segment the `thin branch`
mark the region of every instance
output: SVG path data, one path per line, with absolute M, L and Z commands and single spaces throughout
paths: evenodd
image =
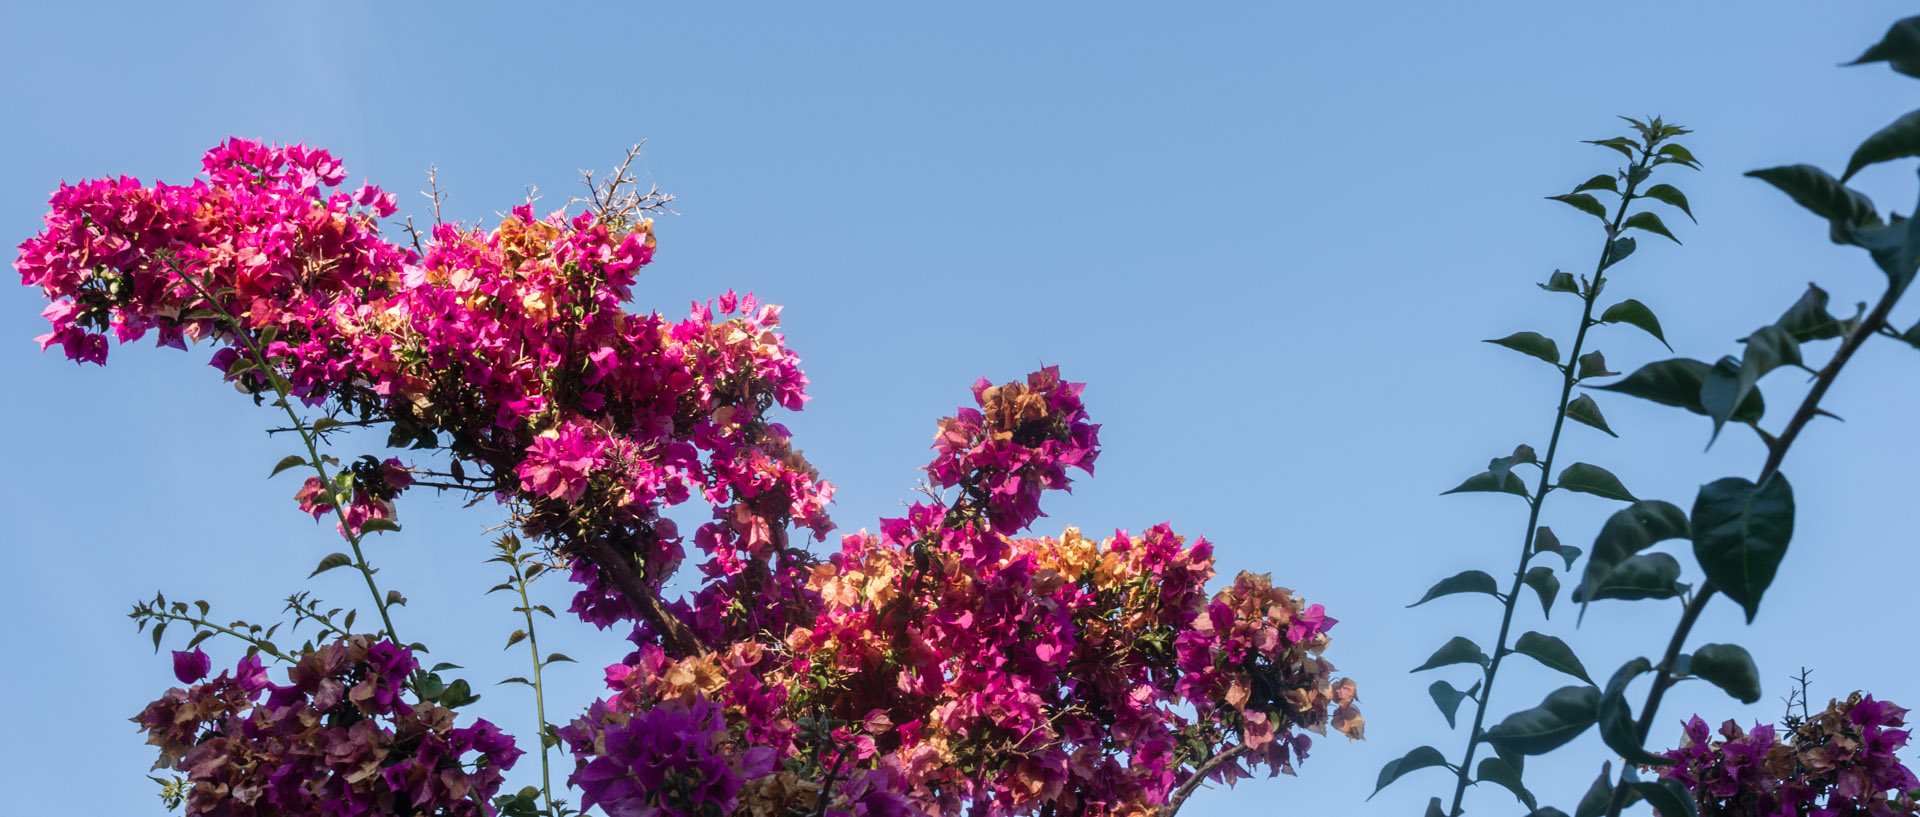
M 1189 779 L 1169 795 L 1168 801 L 1160 808 L 1160 817 L 1172 817 L 1192 794 L 1207 782 L 1208 778 L 1224 766 L 1250 751 L 1248 747 L 1243 743 L 1216 754 L 1199 765 Z

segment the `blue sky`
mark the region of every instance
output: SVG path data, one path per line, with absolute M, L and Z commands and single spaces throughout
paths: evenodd
M 1615 114 L 1658 114 L 1687 126 L 1704 171 L 1672 173 L 1702 221 L 1668 218 L 1685 247 L 1650 238 L 1611 278 L 1608 298 L 1637 297 L 1657 311 L 1678 354 L 1713 360 L 1818 281 L 1840 306 L 1876 297 L 1882 278 L 1858 251 L 1827 244 L 1823 225 L 1741 172 L 1796 161 L 1839 169 L 1857 141 L 1904 112 L 1916 86 L 1881 67 L 1840 69 L 1908 8 L 1899 2 L 1625 3 L 1064 4 L 794 4 L 709 8 L 575 4 L 249 4 L 184 12 L 177 4 L 7 4 L 1 11 L 0 104 L 12 126 L 0 131 L 0 236 L 24 241 L 57 182 L 118 173 L 185 182 L 203 150 L 230 134 L 329 147 L 360 177 L 409 194 L 437 164 L 453 219 L 488 220 L 536 186 L 558 205 L 583 167 L 605 167 L 645 138 L 644 173 L 679 198 L 636 306 L 671 313 L 732 287 L 780 303 L 817 398 L 790 422 L 807 454 L 840 489 L 835 518 L 850 532 L 896 512 L 910 492 L 934 425 L 979 375 L 1008 380 L 1047 362 L 1080 381 L 1106 444 L 1099 470 L 1038 527 L 1141 528 L 1163 521 L 1217 542 L 1222 571 L 1266 571 L 1340 618 L 1329 659 L 1359 680 L 1369 740 L 1322 739 L 1299 776 L 1200 794 L 1187 808 L 1198 816 L 1294 807 L 1335 814 L 1413 814 L 1449 781 L 1429 770 L 1364 803 L 1379 765 L 1424 742 L 1457 756 L 1465 734 L 1448 731 L 1424 691 L 1440 673 L 1407 673 L 1451 634 L 1491 642 L 1498 608 L 1474 596 L 1403 609 L 1435 580 L 1467 568 L 1510 571 L 1525 514 L 1511 497 L 1436 495 L 1522 441 L 1543 449 L 1559 381 L 1542 363 L 1477 341 L 1527 328 L 1570 340 L 1578 303 L 1531 286 L 1555 269 L 1589 270 L 1600 239 L 1587 216 L 1544 199 L 1614 165 L 1615 154 L 1578 143 L 1622 131 Z M 292 508 L 293 478 L 262 478 L 291 444 L 260 433 L 275 420 L 221 386 L 200 353 L 118 348 L 106 370 L 36 354 L 38 292 L 0 290 L 0 424 L 8 583 L 0 607 L 16 669 L 0 679 L 10 813 L 153 813 L 152 757 L 126 720 L 173 680 L 123 613 L 158 588 L 239 619 L 269 620 L 287 593 L 307 587 L 339 605 L 362 601 L 349 574 L 301 579 L 339 540 Z M 1847 421 L 1814 425 L 1785 464 L 1800 502 L 1796 536 L 1778 582 L 1752 628 L 1724 600 L 1709 607 L 1693 642 L 1734 641 L 1752 649 L 1767 684 L 1762 702 L 1746 708 L 1699 684 L 1670 695 L 1655 736 L 1674 741 L 1681 716 L 1775 720 L 1790 672 L 1812 666 L 1816 701 L 1862 688 L 1909 705 L 1920 701 L 1909 587 L 1920 566 L 1911 504 L 1920 352 L 1880 339 L 1860 353 L 1825 403 Z M 374 548 L 382 579 L 413 599 L 395 623 L 485 688 L 477 712 L 521 734 L 532 728 L 523 692 L 490 681 L 521 673 L 523 653 L 498 650 L 515 617 L 490 585 L 483 531 L 499 514 L 421 496 L 400 509 L 408 531 Z M 1705 454 L 1706 420 L 1601 394 L 1618 439 L 1571 427 L 1561 457 L 1609 466 L 1638 494 L 1688 505 L 1699 483 L 1758 472 L 1762 447 L 1733 433 Z M 1596 675 L 1664 645 L 1677 604 L 1601 602 L 1575 631 L 1564 597 L 1551 623 L 1525 607 L 1518 625 L 1566 637 Z M 574 712 L 597 693 L 599 657 L 617 657 L 617 637 L 561 622 L 542 641 L 586 661 L 555 669 L 554 709 Z M 1609 752 L 1591 735 L 1528 768 L 1534 791 L 1568 811 Z M 1564 541 L 1585 546 L 1615 503 L 1559 494 L 1545 516 Z M 1503 674 L 1492 717 L 1532 705 L 1561 679 L 1516 661 Z M 1616 370 L 1669 356 L 1633 329 L 1601 329 L 1596 341 Z M 1858 177 L 1884 209 L 1914 201 L 1911 162 Z M 1785 371 L 1763 383 L 1774 407 L 1793 405 L 1803 385 Z M 1523 812 L 1496 788 L 1469 795 L 1474 813 Z

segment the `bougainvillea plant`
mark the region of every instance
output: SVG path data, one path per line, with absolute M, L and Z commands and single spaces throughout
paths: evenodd
M 623 166 L 573 215 L 520 206 L 491 228 L 440 222 L 397 243 L 381 232 L 396 200 L 373 185 L 342 191 L 346 170 L 324 150 L 232 139 L 205 154 L 203 178 L 183 187 L 122 177 L 61 186 L 41 233 L 20 246 L 16 269 L 50 301 L 42 344 L 83 363 L 105 364 L 112 340 L 211 349 L 211 365 L 241 391 L 283 413 L 303 446 L 273 468 L 307 475 L 294 497 L 300 510 L 332 522 L 348 546 L 316 567 L 360 572 L 378 617 L 373 632 L 295 592 L 285 611 L 321 634 L 294 650 L 273 643 L 278 626 L 214 622 L 205 602 L 145 601 L 132 614 L 159 647 L 169 624 L 194 632 L 174 661 L 181 682 L 135 718 L 172 773 L 163 796 L 195 815 L 577 814 L 551 783 L 549 750 L 569 752 L 579 809 L 647 815 L 1171 814 L 1199 784 L 1292 770 L 1326 727 L 1359 738 L 1356 688 L 1321 657 L 1335 620 L 1266 577 L 1243 573 L 1215 593 L 1212 545 L 1161 526 L 1103 537 L 1031 535 L 1045 492 L 1069 488 L 1071 469 L 1092 473 L 1099 441 L 1075 384 L 1050 367 L 1009 383 L 975 383 L 972 403 L 939 422 L 925 500 L 821 557 L 788 536 L 826 540 L 833 487 L 809 465 L 773 412 L 802 408 L 808 381 L 779 331 L 780 308 L 729 291 L 678 320 L 627 311 L 639 270 L 653 258 L 657 191 L 640 192 Z M 417 487 L 461 491 L 505 505 L 513 526 L 493 547 L 527 623 L 508 643 L 525 643 L 539 730 L 523 747 L 483 720 L 456 727 L 471 685 L 419 665 L 394 620 L 405 596 L 380 586 L 366 554 L 371 536 L 399 533 L 395 502 Z M 569 657 L 540 652 L 527 583 L 555 571 L 580 585 L 570 612 L 595 625 L 629 630 L 633 652 L 606 662 L 607 696 L 564 725 L 548 722 L 540 670 Z M 414 463 L 381 451 L 343 460 L 328 452 L 339 429 L 380 425 Z M 215 676 L 200 643 L 223 635 L 246 645 L 237 669 Z M 503 795 L 502 774 L 537 747 L 543 785 Z M 711 519 L 686 533 L 662 511 L 698 499 Z M 693 593 L 668 599 L 661 589 L 676 574 L 697 576 Z

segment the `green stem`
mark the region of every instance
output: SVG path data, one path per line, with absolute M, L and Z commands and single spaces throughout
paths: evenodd
M 203 298 L 211 309 L 219 314 L 255 366 L 266 376 L 278 398 L 274 403 L 286 413 L 302 440 L 309 454 L 308 462 L 329 492 L 335 515 L 355 557 L 353 565 L 363 576 L 381 617 L 386 637 L 395 644 L 401 644 L 391 620 L 387 603 L 373 576 L 374 571 L 364 556 L 360 533 L 347 523 L 343 498 L 331 495 L 333 483 L 320 454 L 318 435 L 292 407 L 289 384 L 270 363 L 254 337 L 238 319 L 230 312 L 191 274 L 176 267 L 174 271 Z
M 527 582 L 516 552 L 511 563 L 516 587 L 522 603 L 520 609 L 525 616 L 527 637 L 533 665 L 533 685 L 536 699 L 542 780 L 541 788 L 548 816 L 555 814 L 550 782 L 550 766 L 547 736 L 548 727 L 544 712 L 543 665 L 538 647 L 532 606 L 527 590 Z
M 162 611 L 152 611 L 144 614 L 146 618 L 155 618 L 166 620 L 179 621 L 227 635 L 246 642 L 261 652 L 279 660 L 289 663 L 297 663 L 294 659 L 277 650 L 267 641 L 200 618 Z
M 1505 598 L 1501 624 L 1491 659 L 1485 670 L 1468 743 L 1462 761 L 1456 769 L 1456 786 L 1449 816 L 1458 817 L 1463 813 L 1464 794 L 1470 784 L 1473 757 L 1483 740 L 1483 726 L 1498 671 L 1508 650 L 1507 643 L 1515 610 L 1523 589 L 1528 564 L 1534 554 L 1534 545 L 1545 497 L 1552 487 L 1550 483 L 1552 468 L 1572 397 L 1572 391 L 1578 380 L 1578 363 L 1589 328 L 1598 322 L 1593 319 L 1593 309 L 1601 290 L 1614 240 L 1618 236 L 1639 182 L 1630 170 L 1626 188 L 1611 224 L 1591 281 L 1583 298 L 1583 313 L 1576 336 L 1563 371 L 1562 391 L 1548 446 L 1540 463 L 1540 480 L 1530 501 L 1530 509 L 1517 569 Z M 1649 171 L 1653 152 L 1650 144 L 1634 167 Z

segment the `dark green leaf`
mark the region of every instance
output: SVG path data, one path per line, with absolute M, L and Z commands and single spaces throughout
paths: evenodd
M 1415 748 L 1402 757 L 1392 761 L 1383 766 L 1378 777 L 1374 795 L 1401 777 L 1413 771 L 1437 766 L 1452 768 L 1440 751 L 1430 746 L 1423 745 Z
M 1664 817 L 1696 817 L 1697 813 L 1692 794 L 1677 780 L 1670 778 L 1660 778 L 1652 781 L 1635 782 L 1627 784 Z
M 402 606 L 406 604 L 407 599 L 396 590 L 389 590 L 386 595 L 386 604 L 389 606 Z
M 1659 184 L 1653 186 L 1644 192 L 1643 195 L 1676 207 L 1680 209 L 1697 223 L 1697 219 L 1692 216 L 1687 199 L 1677 188 L 1667 184 Z
M 1499 598 L 1498 586 L 1496 580 L 1488 574 L 1479 570 L 1468 570 L 1437 582 L 1419 601 L 1407 606 L 1414 607 L 1441 596 L 1463 593 L 1482 593 Z
M 1576 193 L 1588 190 L 1601 189 L 1617 193 L 1616 177 L 1612 174 L 1599 174 L 1582 183 L 1572 191 Z
M 1636 249 L 1636 242 L 1633 238 L 1626 236 L 1618 236 L 1609 242 L 1606 248 L 1600 268 L 1603 271 L 1630 256 Z
M 495 685 L 504 685 L 510 683 L 517 683 L 532 687 L 534 686 L 532 682 L 522 677 L 512 677 L 499 682 Z
M 1550 693 L 1538 707 L 1514 713 L 1486 732 L 1486 740 L 1494 745 L 1529 755 L 1544 754 L 1576 738 L 1594 723 L 1596 705 L 1599 699 L 1599 690 L 1592 686 L 1567 686 Z
M 1532 658 L 1549 668 L 1565 673 L 1591 684 L 1592 680 L 1576 655 L 1561 639 L 1531 631 L 1524 634 L 1516 641 L 1512 651 Z
M 1541 359 L 1549 363 L 1558 365 L 1559 361 L 1556 342 L 1535 332 L 1523 331 L 1498 339 L 1491 339 L 1484 341 L 1512 349 Z
M 1688 410 L 1697 414 L 1708 414 L 1701 401 L 1702 386 L 1713 367 L 1700 361 L 1683 358 L 1676 358 L 1643 366 L 1619 382 L 1590 388 L 1617 392 Z M 1737 421 L 1757 420 L 1764 414 L 1764 402 L 1759 390 L 1755 390 L 1744 399 L 1732 418 Z
M 1490 470 L 1470 477 L 1458 486 L 1441 495 L 1464 492 L 1503 492 L 1531 499 L 1522 480 L 1512 479 L 1501 481 Z
M 1860 170 L 1870 165 L 1907 157 L 1920 156 L 1920 111 L 1913 111 L 1901 117 L 1866 139 L 1856 150 L 1850 159 L 1846 170 L 1839 179 L 1843 183 Z
M 1844 331 L 1841 322 L 1828 312 L 1829 295 L 1822 288 L 1810 283 L 1806 293 L 1773 324 L 1786 332 L 1796 340 L 1802 342 L 1840 337 Z
M 1451 728 L 1456 727 L 1456 712 L 1462 701 L 1476 694 L 1481 685 L 1478 681 L 1467 691 L 1463 692 L 1456 689 L 1444 681 L 1436 681 L 1429 688 L 1429 693 Z
M 1600 321 L 1604 323 L 1625 323 L 1640 328 L 1653 336 L 1665 346 L 1667 346 L 1660 323 L 1654 313 L 1642 303 L 1633 299 L 1627 299 L 1609 307 L 1601 314 Z
M 1712 445 L 1733 411 L 1736 399 L 1743 396 L 1739 389 L 1740 375 L 1739 362 L 1730 356 L 1723 356 L 1714 366 L 1706 372 L 1701 385 L 1700 403 L 1713 423 L 1713 431 L 1708 446 Z
M 1524 574 L 1523 581 L 1535 590 L 1543 607 L 1543 616 L 1550 617 L 1551 607 L 1560 589 L 1560 582 L 1552 568 L 1544 566 L 1536 566 L 1531 568 Z
M 313 572 L 309 574 L 309 578 L 332 569 L 353 564 L 352 559 L 345 554 L 335 552 L 323 558 Z
M 1533 546 L 1535 555 L 1542 552 L 1551 552 L 1557 554 L 1563 558 L 1567 569 L 1571 569 L 1573 564 L 1582 552 L 1581 548 L 1563 545 L 1549 526 L 1539 526 L 1536 531 L 1536 535 Z
M 1868 250 L 1876 263 L 1887 275 L 1897 294 L 1911 283 L 1920 264 L 1920 219 L 1911 219 L 1895 216 L 1887 227 L 1869 227 L 1850 229 L 1847 242 Z
M 1597 350 L 1578 357 L 1578 379 L 1584 379 L 1594 377 L 1616 376 L 1620 372 L 1608 371 L 1603 353 Z
M 1547 283 L 1537 285 L 1548 292 L 1559 292 L 1578 293 L 1578 286 L 1575 278 L 1572 274 L 1556 270 L 1550 277 Z
M 1606 811 L 1612 796 L 1611 769 L 1611 761 L 1605 761 L 1601 772 L 1577 805 L 1574 817 L 1598 817 Z
M 444 693 L 446 688 L 443 681 L 437 674 L 429 673 L 417 683 L 417 691 L 423 700 L 436 700 Z
M 1600 140 L 1583 140 L 1587 143 L 1609 148 L 1620 152 L 1629 159 L 1633 158 L 1633 148 L 1637 145 L 1633 140 L 1625 137 L 1615 137 L 1610 139 Z
M 1521 803 L 1530 809 L 1536 809 L 1538 805 L 1536 798 L 1523 784 L 1520 774 L 1500 757 L 1489 757 L 1484 759 L 1477 765 L 1476 782 L 1490 782 L 1501 786 L 1512 792 Z
M 1694 169 L 1698 169 L 1699 163 L 1687 149 L 1678 144 L 1668 144 L 1658 150 L 1656 164 L 1668 162 L 1675 162 Z
M 1440 798 L 1438 796 L 1430 798 L 1424 817 L 1449 817 L 1442 807 Z
M 429 671 L 432 673 L 436 673 L 451 669 L 458 669 L 463 668 L 463 666 L 446 662 L 441 662 L 435 664 Z
M 1602 739 L 1611 748 L 1632 763 L 1647 765 L 1669 765 L 1671 761 L 1649 752 L 1641 746 L 1641 738 L 1630 706 L 1624 697 L 1631 682 L 1640 675 L 1653 670 L 1652 664 L 1645 657 L 1639 657 L 1623 665 L 1610 679 L 1604 693 L 1600 695 L 1596 710 Z
M 1853 244 L 1855 229 L 1877 226 L 1883 223 L 1870 199 L 1861 193 L 1851 190 L 1822 170 L 1811 165 L 1799 164 L 1752 171 L 1744 174 L 1766 182 L 1788 194 L 1797 204 L 1829 221 L 1831 241 L 1840 244 Z
M 1573 600 L 1584 604 L 1596 600 L 1610 599 L 1623 600 L 1663 599 L 1676 597 L 1684 593 L 1687 586 L 1677 581 L 1681 569 L 1677 559 L 1666 553 L 1653 553 L 1633 556 L 1613 566 L 1595 589 L 1584 583 L 1573 592 Z
M 1619 436 L 1611 430 L 1595 401 L 1587 394 L 1583 393 L 1570 401 L 1567 408 L 1567 417 L 1581 423 L 1600 430 L 1614 437 Z
M 1762 376 L 1783 365 L 1801 365 L 1801 357 L 1798 343 L 1790 332 L 1775 325 L 1769 325 L 1758 330 L 1744 340 L 1745 348 L 1738 372 L 1734 403 L 1743 400 Z
M 1850 65 L 1886 61 L 1894 71 L 1913 77 L 1920 77 L 1920 17 L 1909 17 L 1893 24 L 1881 41 L 1870 48 Z
M 277 463 L 270 474 L 270 478 L 290 468 L 308 464 L 308 460 L 304 457 L 300 455 L 289 455 Z
M 1529 813 L 1526 817 L 1567 817 L 1566 813 L 1554 807 L 1549 806 L 1537 809 Z
M 527 638 L 529 634 L 524 630 L 516 630 L 510 635 L 504 648 L 509 648 Z
M 1623 224 L 1623 229 L 1642 229 L 1668 238 L 1678 244 L 1678 240 L 1668 229 L 1655 213 L 1649 212 L 1640 212 L 1629 216 Z
M 1691 516 L 1695 556 L 1707 578 L 1743 607 L 1751 624 L 1762 596 L 1771 583 L 1788 546 L 1793 528 L 1794 507 L 1791 487 L 1783 475 L 1775 473 L 1763 487 L 1739 477 L 1722 478 L 1700 488 Z
M 1690 536 L 1689 522 L 1686 514 L 1673 504 L 1658 500 L 1644 500 L 1612 514 L 1596 538 L 1592 556 L 1589 560 L 1580 586 L 1573 595 L 1576 601 L 1585 599 L 1592 589 L 1599 587 L 1616 565 L 1658 542 Z
M 575 660 L 563 654 L 555 652 L 550 654 L 542 664 L 549 664 L 563 662 L 575 662 Z
M 1608 220 L 1605 206 L 1591 195 L 1583 193 L 1573 193 L 1573 194 L 1545 197 L 1551 200 L 1560 201 L 1592 215 L 1604 221 Z
M 463 679 L 458 679 L 447 685 L 438 702 L 442 705 L 450 708 L 456 708 L 470 704 L 478 700 L 481 696 L 472 694 L 469 683 Z
M 1730 644 L 1706 644 L 1695 650 L 1689 664 L 1688 670 L 1690 674 L 1711 682 L 1743 703 L 1754 704 L 1761 695 L 1759 672 L 1751 656 L 1744 648 Z
M 1606 498 L 1632 502 L 1638 501 L 1613 474 L 1603 468 L 1585 463 L 1574 463 L 1561 472 L 1557 480 L 1557 487 L 1562 489 L 1592 494 Z
M 1488 665 L 1489 659 L 1477 644 L 1465 637 L 1455 636 L 1439 649 L 1423 664 L 1410 671 L 1417 672 L 1462 663 L 1472 663 L 1484 668 Z
M 388 518 L 375 517 L 367 519 L 358 527 L 362 534 L 374 532 L 396 532 L 400 531 L 400 526 Z

